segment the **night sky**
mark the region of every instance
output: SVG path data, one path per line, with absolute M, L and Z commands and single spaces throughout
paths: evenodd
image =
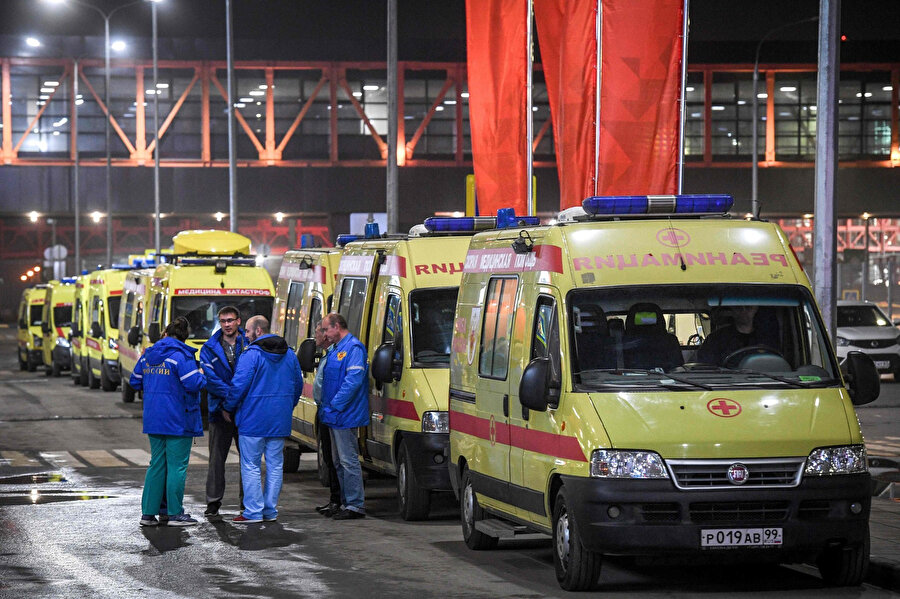
M 380 0 L 233 0 L 237 59 L 326 60 L 384 60 L 386 4 Z M 691 31 L 689 57 L 690 62 L 752 62 L 756 43 L 771 28 L 817 14 L 820 3 L 814 0 L 691 0 Z M 398 0 L 399 55 L 401 60 L 458 61 L 465 60 L 465 0 Z M 844 0 L 842 7 L 842 31 L 849 39 L 842 44 L 842 62 L 900 62 L 900 0 Z M 3 54 L 25 55 L 12 42 L 20 35 L 103 36 L 103 22 L 94 11 L 72 5 L 51 5 L 45 0 L 0 0 L 0 36 L 4 36 Z M 209 58 L 224 58 L 225 0 L 166 0 L 159 5 L 159 38 L 183 38 L 208 47 Z M 808 23 L 780 32 L 766 47 L 784 62 L 807 62 L 815 60 L 816 25 Z M 150 38 L 150 7 L 140 3 L 122 9 L 111 20 L 112 38 Z M 161 56 L 186 59 L 193 50 L 182 44 L 161 45 Z M 126 0 L 83 0 L 107 10 L 130 3 Z M 145 43 L 136 53 L 147 51 Z

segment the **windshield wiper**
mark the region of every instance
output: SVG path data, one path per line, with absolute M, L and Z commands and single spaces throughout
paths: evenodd
M 606 373 L 617 374 L 625 378 L 635 374 L 646 375 L 655 375 L 660 377 L 661 380 L 641 379 L 650 382 L 655 383 L 655 386 L 673 390 L 683 390 L 683 387 L 667 384 L 664 379 L 668 379 L 686 385 L 706 390 L 713 390 L 713 387 L 697 383 L 693 381 L 659 371 L 646 369 L 592 369 L 575 373 L 582 376 L 585 373 Z M 582 384 L 613 386 L 621 386 L 622 381 L 616 382 L 591 381 L 590 383 L 585 383 L 582 377 Z

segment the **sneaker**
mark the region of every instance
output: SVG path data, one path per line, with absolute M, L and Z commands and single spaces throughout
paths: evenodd
M 335 520 L 344 520 L 361 519 L 365 518 L 365 513 L 353 511 L 347 509 L 343 509 L 337 513 L 332 517 Z
M 324 511 L 320 512 L 325 518 L 330 518 L 342 511 L 340 506 L 336 504 L 332 504 L 331 507 Z
M 153 515 L 149 515 L 143 514 L 140 520 L 140 526 L 157 526 L 158 524 L 157 518 Z
M 218 515 L 219 509 L 222 503 L 218 501 L 215 501 L 208 503 L 207 507 L 203 515 L 209 516 L 213 516 Z
M 233 523 L 245 524 L 254 523 L 258 523 L 264 521 L 261 519 L 249 519 L 245 517 L 241 514 L 232 519 Z
M 183 514 L 185 513 L 169 517 L 168 526 L 190 526 L 197 525 L 198 521 L 190 516 L 189 514 Z
M 322 506 L 315 507 L 315 509 L 318 513 L 322 514 L 337 507 L 339 508 L 338 504 L 330 502 Z
M 264 516 L 263 519 L 264 522 L 274 522 L 277 520 L 277 516 Z

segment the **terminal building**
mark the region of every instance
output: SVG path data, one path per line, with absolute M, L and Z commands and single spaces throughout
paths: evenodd
M 0 277 L 11 283 L 0 290 L 0 318 L 7 321 L 24 285 L 19 275 L 43 261 L 45 248 L 61 244 L 69 249 L 64 269 L 69 273 L 106 261 L 106 219 L 111 218 L 113 260 L 154 246 L 154 157 L 159 146 L 162 245 L 181 229 L 229 227 L 228 155 L 223 26 L 218 39 L 171 37 L 160 27 L 158 77 L 154 86 L 150 38 L 138 36 L 113 57 L 110 78 L 112 215 L 106 213 L 105 77 L 102 24 L 95 14 L 87 37 L 58 25 L 50 36 L 15 34 L 7 24 L 0 35 L 0 125 Z M 242 35 L 239 17 L 236 27 L 238 230 L 252 239 L 257 250 L 276 255 L 300 244 L 301 235 L 309 234 L 317 245 L 331 245 L 335 234 L 347 231 L 351 214 L 384 212 L 388 120 L 383 8 L 366 8 L 378 33 L 355 32 L 346 44 L 336 42 L 327 26 L 318 37 L 272 40 L 265 31 Z M 685 110 L 684 193 L 733 193 L 737 215 L 750 211 L 754 56 L 759 48 L 758 115 L 759 197 L 763 218 L 778 219 L 804 263 L 812 264 L 816 114 L 816 22 L 802 22 L 818 12 L 818 2 L 802 2 L 773 16 L 785 20 L 754 24 L 717 2 L 692 1 Z M 896 248 L 900 208 L 900 35 L 897 28 L 848 15 L 845 8 L 839 100 L 838 248 L 842 261 L 858 265 L 866 248 L 883 275 Z M 447 2 L 435 20 L 400 14 L 399 197 L 401 231 L 436 213 L 466 210 L 466 177 L 472 173 L 467 103 L 464 1 Z M 554 143 L 546 90 L 538 62 L 534 77 L 534 138 L 538 212 L 550 219 L 559 207 Z M 81 222 L 80 266 L 73 259 L 76 161 Z M 844 282 L 849 291 L 859 288 L 859 266 Z M 159 145 L 152 124 L 158 101 Z M 889 2 L 872 2 L 868 13 L 880 6 L 889 14 Z M 893 278 L 872 272 L 871 284 Z M 760 39 L 779 27 L 784 28 L 761 44 Z M 730 18 L 728 33 L 715 29 Z M 297 25 L 308 32 L 316 24 Z

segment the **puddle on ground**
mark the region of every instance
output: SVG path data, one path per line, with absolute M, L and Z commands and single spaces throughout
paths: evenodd
M 37 474 L 30 474 L 5 477 L 0 477 L 0 486 L 5 484 L 12 485 L 51 483 L 64 483 L 69 481 L 63 473 L 39 473 Z
M 35 490 L 29 493 L 15 492 L 17 493 L 4 493 L 0 494 L 0 506 L 25 505 L 37 505 L 60 502 L 81 501 L 99 499 L 108 499 L 116 497 L 112 495 L 105 495 L 72 493 L 71 491 L 64 492 L 38 492 Z

